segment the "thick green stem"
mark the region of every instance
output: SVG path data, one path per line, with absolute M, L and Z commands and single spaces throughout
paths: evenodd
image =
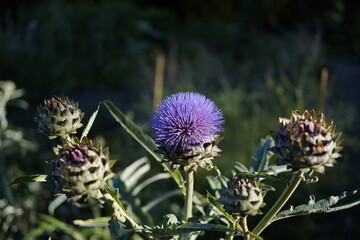
M 138 230 L 142 228 L 139 224 L 136 223 L 134 219 L 130 217 L 121 203 L 119 199 L 115 199 L 113 195 L 109 192 L 105 190 L 101 190 L 101 203 L 104 207 L 105 209 L 111 213 L 113 217 L 116 217 L 116 219 L 131 229 L 138 229 Z M 136 231 L 139 236 L 146 240 L 148 240 L 153 239 L 140 231 Z
M 245 216 L 246 217 L 242 217 L 240 220 L 240 225 L 242 226 L 244 234 L 244 239 L 246 240 L 250 240 L 250 233 L 248 229 L 247 222 L 247 217 Z
M 191 169 L 190 171 L 186 172 L 186 187 L 185 206 L 185 222 L 187 222 L 189 218 L 193 217 L 192 216 L 192 206 L 193 202 L 194 186 L 194 173 Z
M 257 235 L 260 235 L 265 228 L 271 223 L 274 217 L 281 209 L 285 204 L 294 192 L 301 181 L 302 181 L 303 177 L 303 172 L 299 171 L 294 173 L 292 178 L 289 184 L 284 190 L 280 197 L 279 198 L 269 211 L 261 220 L 252 232 Z M 254 237 L 249 238 L 254 240 Z

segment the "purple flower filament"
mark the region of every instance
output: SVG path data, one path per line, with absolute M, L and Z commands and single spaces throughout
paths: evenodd
M 210 137 L 222 131 L 221 125 L 224 122 L 222 113 L 216 106 L 213 101 L 198 93 L 188 92 L 181 92 L 170 96 L 161 102 L 156 108 L 151 123 L 151 127 L 154 133 L 153 137 L 156 143 L 162 147 L 164 147 L 172 152 L 183 152 L 192 147 L 200 145 Z

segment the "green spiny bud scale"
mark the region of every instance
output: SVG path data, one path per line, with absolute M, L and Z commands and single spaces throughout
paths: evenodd
M 47 135 L 51 139 L 58 137 L 65 139 L 71 134 L 74 134 L 78 128 L 82 127 L 81 119 L 82 119 L 84 115 L 78 107 L 78 104 L 71 100 L 66 97 L 59 97 L 55 96 L 51 99 L 44 100 L 44 105 L 37 108 L 38 112 L 38 117 L 34 118 L 38 125 L 38 131 Z
M 237 215 L 243 217 L 250 215 L 256 215 L 260 213 L 259 209 L 265 205 L 263 202 L 263 190 L 258 186 L 258 182 L 253 179 L 240 175 L 236 175 L 228 184 L 228 188 L 224 188 L 220 191 L 221 197 L 219 200 L 219 202 L 224 205 L 225 210 L 233 215 Z
M 174 152 L 170 152 L 172 151 L 163 147 L 159 147 L 159 151 L 158 152 L 164 154 L 164 162 L 172 162 L 174 168 L 181 166 L 183 167 L 185 171 L 195 170 L 196 171 L 198 167 L 205 168 L 211 168 L 213 165 L 212 161 L 216 156 L 220 156 L 221 150 L 218 146 L 218 144 L 221 140 L 223 138 L 216 134 L 216 135 L 209 137 L 201 144 L 197 146 L 189 146 L 186 150 Z

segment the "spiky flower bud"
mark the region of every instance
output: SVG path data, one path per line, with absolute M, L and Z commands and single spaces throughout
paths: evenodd
M 98 198 L 99 190 L 105 188 L 107 180 L 113 177 L 114 175 L 110 169 L 114 162 L 113 160 L 109 160 L 109 156 L 108 149 L 103 149 L 101 145 L 95 146 L 91 140 L 83 139 L 81 142 L 77 139 L 73 137 L 72 141 L 66 141 L 62 146 L 60 145 L 53 149 L 56 157 L 50 161 L 52 167 L 52 171 L 49 177 L 55 184 L 55 194 L 66 194 L 70 202 L 74 202 L 85 199 L 89 196 L 94 198 Z
M 218 156 L 221 151 L 217 146 L 221 139 L 218 133 L 223 130 L 220 126 L 223 122 L 223 117 L 221 111 L 215 106 L 214 102 L 202 95 L 197 93 L 187 92 L 182 92 L 170 96 L 161 102 L 156 108 L 151 123 L 151 127 L 154 133 L 153 138 L 158 145 L 159 151 L 164 157 L 164 161 L 171 161 L 174 167 L 183 166 L 186 171 L 191 170 L 196 170 L 198 166 L 203 168 L 212 166 L 212 161 L 213 157 Z
M 228 183 L 228 188 L 223 188 L 220 192 L 221 198 L 220 196 L 219 202 L 224 205 L 225 210 L 231 214 L 237 216 L 244 217 L 248 215 L 253 216 L 262 213 L 258 210 L 265 205 L 263 202 L 263 195 L 264 191 L 259 187 L 259 183 L 255 179 L 240 175 L 235 175 L 233 179 Z
M 71 134 L 74 134 L 78 128 L 82 127 L 81 119 L 83 118 L 84 114 L 78 107 L 78 103 L 75 102 L 67 97 L 60 97 L 54 96 L 53 98 L 44 100 L 44 105 L 40 105 L 37 110 L 38 110 L 38 117 L 33 118 L 38 125 L 38 131 L 47 135 L 51 139 L 58 137 L 65 139 Z
M 278 165 L 287 165 L 295 171 L 301 171 L 310 174 L 315 171 L 320 173 L 324 173 L 325 167 L 332 167 L 336 161 L 335 159 L 341 156 L 338 152 L 342 149 L 339 145 L 341 142 L 340 137 L 341 133 L 335 132 L 335 126 L 332 121 L 326 122 L 323 112 L 317 116 L 314 110 L 306 111 L 302 114 L 297 111 L 293 111 L 290 119 L 280 118 L 280 130 L 272 134 L 275 141 L 275 145 L 271 150 L 278 155 L 277 162 Z

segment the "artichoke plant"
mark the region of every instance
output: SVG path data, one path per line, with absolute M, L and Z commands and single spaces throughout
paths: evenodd
M 35 117 L 34 119 L 38 125 L 38 132 L 44 133 L 51 139 L 59 137 L 65 139 L 71 134 L 75 134 L 77 129 L 83 126 L 81 122 L 84 114 L 78 107 L 78 103 L 71 100 L 67 97 L 59 97 L 55 96 L 50 99 L 46 99 L 44 102 L 44 105 L 40 105 L 37 110 L 38 110 L 38 117 Z
M 306 111 L 302 114 L 297 111 L 293 111 L 290 119 L 280 118 L 280 130 L 277 132 L 273 132 L 272 135 L 275 141 L 275 146 L 271 150 L 278 155 L 277 162 L 278 165 L 286 165 L 294 171 L 302 171 L 311 175 L 314 172 L 324 173 L 325 167 L 332 167 L 336 161 L 336 158 L 340 157 L 339 151 L 341 150 L 340 144 L 341 142 L 340 137 L 341 133 L 335 132 L 335 126 L 332 121 L 326 122 L 325 119 L 324 114 L 316 115 L 315 110 Z
M 67 141 L 53 149 L 56 157 L 50 161 L 52 167 L 52 171 L 49 177 L 55 184 L 55 194 L 60 194 L 65 193 L 67 196 L 69 201 L 72 202 L 85 199 L 89 196 L 94 198 L 98 198 L 99 190 L 104 189 L 107 185 L 106 181 L 114 176 L 111 170 L 114 161 L 109 159 L 108 149 L 103 149 L 101 145 L 95 145 L 92 141 L 85 138 L 81 141 L 76 138 L 72 138 L 71 141 Z
M 265 205 L 263 199 L 265 191 L 259 186 L 259 182 L 254 178 L 243 176 L 238 174 L 229 182 L 226 188 L 221 189 L 220 193 L 221 197 L 220 196 L 219 202 L 224 205 L 225 210 L 231 214 L 237 216 L 244 217 L 249 215 L 253 216 L 262 213 L 258 210 Z

